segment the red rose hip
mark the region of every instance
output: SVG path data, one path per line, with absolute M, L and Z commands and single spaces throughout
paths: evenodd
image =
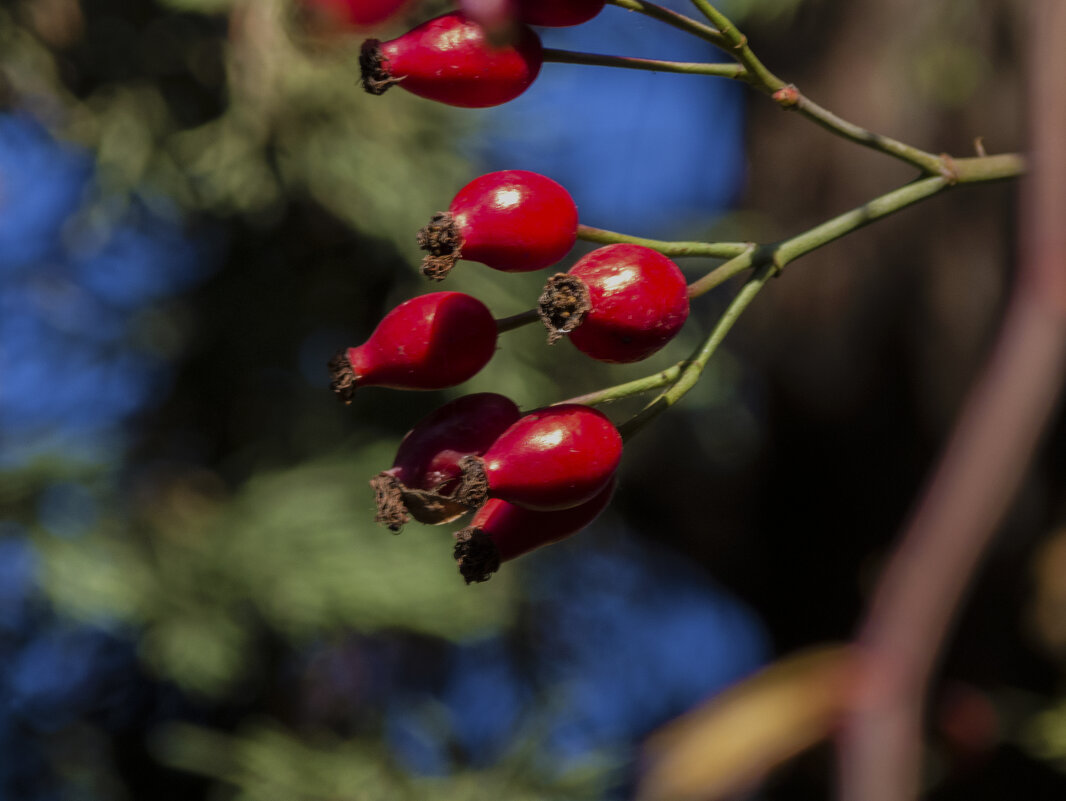
M 611 363 L 625 363 L 639 361 L 658 351 L 676 335 L 687 319 L 689 310 L 686 280 L 675 263 L 658 252 L 639 245 L 615 244 L 596 249 L 578 261 L 568 273 L 560 273 L 550 279 L 540 299 L 539 313 L 549 332 L 549 343 L 566 333 L 578 349 L 595 359 Z
M 564 258 L 576 241 L 578 222 L 577 207 L 567 190 L 555 181 L 537 173 L 521 170 L 507 170 L 485 174 L 473 180 L 459 191 L 452 201 L 447 212 L 439 212 L 418 234 L 418 245 L 429 253 L 423 260 L 423 274 L 436 280 L 442 280 L 460 258 L 485 264 L 494 269 L 506 272 L 525 272 L 549 266 Z
M 360 60 L 364 88 L 372 94 L 380 94 L 395 84 L 416 95 L 455 106 L 477 108 L 499 105 L 520 95 L 535 79 L 542 63 L 542 48 L 538 35 L 525 25 L 519 26 L 513 43 L 495 46 L 489 40 L 484 28 L 463 14 L 455 12 L 432 19 L 397 38 L 386 42 L 370 39 L 363 43 Z
M 308 16 L 318 27 L 339 26 L 346 28 L 363 28 L 380 24 L 399 13 L 410 0 L 300 0 L 298 8 L 303 14 Z
M 551 511 L 572 508 L 590 500 L 610 482 L 619 464 L 622 451 L 622 438 L 610 420 L 598 410 L 578 404 L 559 404 L 525 415 L 505 431 L 481 457 L 471 456 L 462 459 L 463 480 L 454 497 L 471 508 L 479 507 L 489 498 L 498 498 L 532 510 Z
M 500 563 L 517 557 L 537 548 L 560 540 L 580 531 L 596 519 L 609 503 L 615 484 L 613 478 L 606 487 L 590 500 L 573 508 L 555 511 L 533 511 L 499 499 L 489 500 L 475 515 L 470 526 L 457 532 L 454 556 L 467 583 L 486 581 L 499 567 Z
M 584 23 L 598 15 L 605 5 L 605 0 L 517 0 L 517 12 L 519 19 L 528 24 L 549 27 L 566 27 Z
M 370 483 L 374 489 L 377 506 L 376 521 L 397 533 L 411 517 L 422 523 L 437 524 L 449 522 L 469 510 L 452 499 L 462 473 L 458 462 L 465 456 L 483 454 L 506 429 L 520 418 L 520 413 L 513 401 L 496 393 L 477 393 L 458 398 L 437 409 L 414 425 L 401 442 L 392 467 L 376 476 Z
M 458 292 L 439 292 L 416 297 L 401 304 L 387 314 L 364 344 L 342 351 L 330 361 L 331 389 L 346 403 L 350 403 L 355 389 L 362 386 L 379 386 L 399 389 L 430 390 L 454 386 L 471 378 L 490 360 L 495 350 L 497 334 L 496 324 L 488 308 L 474 297 Z

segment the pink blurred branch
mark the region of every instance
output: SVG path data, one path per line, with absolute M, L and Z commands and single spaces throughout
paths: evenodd
M 993 352 L 969 398 L 934 475 L 884 573 L 858 640 L 864 652 L 864 676 L 856 702 L 840 735 L 840 794 L 843 801 L 912 801 L 920 790 L 923 706 L 928 682 L 961 600 L 990 541 L 1021 482 L 1058 399 L 1066 365 L 1066 96 L 1061 83 L 1066 73 L 1066 3 L 1056 0 L 1033 0 L 1027 6 L 1030 100 L 1031 172 L 1023 184 L 1020 215 L 1021 253 L 1015 288 Z

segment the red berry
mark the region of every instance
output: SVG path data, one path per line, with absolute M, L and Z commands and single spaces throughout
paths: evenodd
M 436 524 L 448 522 L 467 512 L 467 508 L 451 499 L 459 483 L 461 471 L 459 460 L 466 456 L 483 454 L 508 427 L 519 419 L 520 412 L 512 400 L 494 393 L 475 393 L 449 402 L 418 422 L 405 436 L 399 447 L 392 468 L 379 474 L 370 482 L 375 491 L 378 510 L 376 521 L 397 532 L 412 517 L 423 523 Z
M 549 27 L 564 27 L 576 25 L 586 22 L 600 13 L 604 7 L 606 0 L 518 0 L 518 17 L 526 24 Z
M 346 27 L 365 27 L 377 25 L 399 13 L 410 0 L 301 0 L 300 9 L 314 18 L 322 27 L 329 23 Z
M 482 263 L 505 272 L 522 272 L 540 269 L 555 263 L 565 256 L 576 240 L 578 221 L 577 207 L 567 190 L 551 179 L 537 173 L 521 170 L 506 170 L 483 175 L 467 184 L 453 199 L 447 212 L 439 212 L 418 235 L 419 246 L 430 253 L 423 260 L 423 274 L 436 280 L 443 279 L 459 258 Z
M 658 252 L 639 245 L 615 244 L 596 249 L 578 261 L 568 273 L 555 275 L 549 281 L 540 299 L 539 313 L 549 332 L 549 342 L 553 342 L 565 333 L 579 350 L 598 360 L 613 363 L 627 363 L 641 360 L 658 351 L 678 333 L 688 316 L 689 306 L 686 280 L 675 263 Z
M 621 459 L 622 440 L 618 431 L 606 416 L 597 410 L 578 404 L 561 404 L 527 414 L 507 429 L 481 457 L 472 456 L 462 459 L 463 481 L 456 493 L 456 498 L 471 508 L 478 507 L 488 498 L 502 499 L 533 510 L 548 511 L 572 508 L 590 500 L 610 482 Z
M 497 570 L 501 562 L 510 560 L 537 548 L 563 539 L 579 531 L 591 523 L 609 503 L 615 484 L 613 478 L 605 488 L 590 500 L 573 508 L 555 511 L 533 511 L 499 499 L 490 499 L 475 515 L 470 526 L 457 532 L 454 556 L 467 583 L 485 581 Z
M 485 29 L 461 13 L 454 12 L 430 20 L 395 39 L 386 42 L 370 39 L 363 43 L 360 59 L 364 86 L 371 94 L 381 94 L 394 83 L 419 96 L 459 107 L 478 108 L 499 105 L 520 95 L 536 78 L 542 62 L 542 48 L 538 35 L 526 26 L 519 26 L 514 43 L 494 47 L 489 41 Z
M 490 360 L 495 350 L 497 328 L 490 311 L 477 299 L 459 292 L 439 292 L 416 297 L 401 304 L 386 315 L 365 343 L 341 352 L 330 363 L 332 382 L 331 387 L 346 403 L 350 403 L 356 386 L 377 386 L 405 389 L 430 390 L 454 386 L 471 378 Z

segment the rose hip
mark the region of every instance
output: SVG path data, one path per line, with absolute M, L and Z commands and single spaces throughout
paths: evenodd
M 360 61 L 364 88 L 372 94 L 381 94 L 394 84 L 421 97 L 460 107 L 479 108 L 502 104 L 520 95 L 536 78 L 542 63 L 542 48 L 538 35 L 526 25 L 518 26 L 514 42 L 495 47 L 489 40 L 485 29 L 462 13 L 454 12 L 430 20 L 395 39 L 384 42 L 374 39 L 367 40 L 362 46 Z
M 537 173 L 521 170 L 507 170 L 485 174 L 473 180 L 457 193 L 446 212 L 439 212 L 418 234 L 419 246 L 430 253 L 423 260 L 423 274 L 436 280 L 442 280 L 460 258 L 485 264 L 494 269 L 506 272 L 525 272 L 549 266 L 564 257 L 576 241 L 578 221 L 577 207 L 567 190 L 555 181 Z
M 687 318 L 689 311 L 686 280 L 675 263 L 658 252 L 639 245 L 615 244 L 596 249 L 578 261 L 568 273 L 558 273 L 550 279 L 540 299 L 539 313 L 549 332 L 549 342 L 554 342 L 563 334 L 568 334 L 572 343 L 580 350 L 595 359 L 611 363 L 628 363 L 646 358 L 665 346 L 680 330 Z
M 478 507 L 489 498 L 502 499 L 533 510 L 548 511 L 572 508 L 590 500 L 609 483 L 619 464 L 622 451 L 622 439 L 616 428 L 604 414 L 592 408 L 577 404 L 559 404 L 525 415 L 505 431 L 481 457 L 469 456 L 460 460 L 464 478 L 454 497 L 472 509 Z
M 609 503 L 615 484 L 613 478 L 609 484 L 590 500 L 573 508 L 556 511 L 535 511 L 498 499 L 490 499 L 475 515 L 470 526 L 457 532 L 454 555 L 466 583 L 486 581 L 499 567 L 500 563 L 515 558 L 539 547 L 558 541 L 578 532 L 595 520 Z
M 437 524 L 449 522 L 469 510 L 452 499 L 460 478 L 459 461 L 466 456 L 483 454 L 507 428 L 519 419 L 520 413 L 513 401 L 496 393 L 477 393 L 458 398 L 437 409 L 414 425 L 401 442 L 392 467 L 372 479 L 378 511 L 375 520 L 397 533 L 411 517 L 422 523 Z
M 605 0 L 517 0 L 517 16 L 526 24 L 548 27 L 564 27 L 577 25 L 588 21 L 600 13 L 605 5 Z
M 387 314 L 364 344 L 342 351 L 330 361 L 331 389 L 346 403 L 350 403 L 356 387 L 379 386 L 399 389 L 430 390 L 454 386 L 471 378 L 490 360 L 495 350 L 497 334 L 496 324 L 489 310 L 477 299 L 459 292 L 439 292 L 416 297 L 401 304 Z

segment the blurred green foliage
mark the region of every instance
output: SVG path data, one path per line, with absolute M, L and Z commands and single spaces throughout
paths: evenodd
M 194 475 L 156 489 L 160 494 L 132 526 L 114 517 L 97 532 L 75 541 L 41 537 L 40 544 L 47 557 L 49 593 L 61 609 L 80 619 L 115 618 L 144 628 L 143 654 L 156 671 L 191 691 L 216 696 L 232 691 L 254 665 L 256 626 L 266 625 L 297 645 L 354 631 L 373 632 L 393 628 L 450 639 L 495 632 L 513 616 L 514 588 L 506 573 L 490 583 L 467 589 L 456 574 L 448 531 L 412 525 L 403 536 L 393 537 L 372 522 L 373 499 L 366 477 L 390 462 L 393 442 L 375 442 L 346 459 L 319 459 L 285 470 L 259 473 L 230 498 L 220 497 Z

